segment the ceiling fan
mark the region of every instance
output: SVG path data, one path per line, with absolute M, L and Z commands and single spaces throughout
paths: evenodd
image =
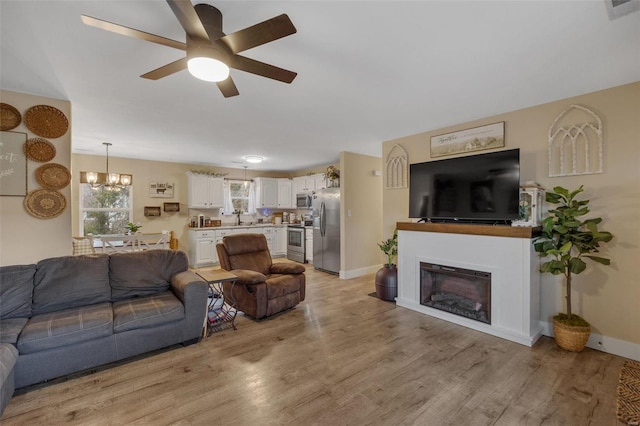
M 238 53 L 296 33 L 296 29 L 286 13 L 225 36 L 222 30 L 222 13 L 216 8 L 208 4 L 193 5 L 190 0 L 166 0 L 186 33 L 186 43 L 181 42 L 145 32 L 85 15 L 81 15 L 82 22 L 87 25 L 131 37 L 186 51 L 185 57 L 141 75 L 142 78 L 157 80 L 188 68 L 191 74 L 203 80 L 215 82 L 225 98 L 240 94 L 229 74 L 229 67 L 286 83 L 292 83 L 297 73 L 239 55 Z

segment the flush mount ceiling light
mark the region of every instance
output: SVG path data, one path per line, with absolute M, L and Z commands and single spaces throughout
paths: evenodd
M 106 142 L 102 142 L 106 149 L 106 173 L 94 172 L 93 171 L 87 172 L 80 172 L 80 182 L 90 184 L 93 189 L 103 188 L 111 190 L 119 190 L 132 184 L 132 175 L 128 174 L 109 173 L 109 147 L 113 144 Z
M 201 57 L 195 57 L 188 60 L 188 70 L 193 76 L 199 79 L 210 82 L 219 82 L 225 80 L 229 75 L 229 68 L 222 62 L 213 58 Z
M 244 157 L 245 161 L 249 162 L 250 163 L 255 163 L 253 164 L 261 163 L 264 159 L 264 157 L 255 155 L 248 155 Z
M 192 48 L 189 52 L 187 66 L 190 73 L 195 77 L 202 80 L 210 82 L 221 82 L 228 78 L 230 73 L 229 68 L 225 63 L 225 57 L 224 53 L 210 46 L 204 46 L 200 45 Z

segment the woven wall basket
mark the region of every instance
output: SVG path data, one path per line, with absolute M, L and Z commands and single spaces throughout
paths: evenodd
M 580 326 L 569 326 L 553 320 L 553 330 L 556 343 L 563 349 L 574 352 L 581 352 L 586 347 L 591 331 L 590 325 L 586 327 Z
M 33 216 L 42 219 L 47 219 L 57 217 L 63 212 L 66 207 L 66 200 L 63 194 L 59 193 L 60 192 L 44 189 L 40 189 L 28 193 L 24 200 L 25 209 Z
M 16 127 L 21 123 L 22 119 L 20 112 L 16 108 L 11 105 L 4 103 L 0 103 L 0 131 L 7 131 L 12 129 Z
M 28 139 L 24 146 L 24 152 L 28 159 L 32 161 L 39 162 L 46 162 L 50 161 L 54 158 L 56 154 L 56 150 L 54 145 L 50 142 L 43 138 L 37 137 Z
M 29 130 L 39 136 L 46 138 L 57 138 L 62 136 L 67 132 L 69 124 L 67 119 L 64 113 L 56 108 L 46 105 L 37 105 L 30 108 L 25 114 L 24 120 L 26 125 Z
M 71 173 L 65 166 L 55 163 L 47 163 L 37 168 L 35 172 L 37 181 L 39 182 L 41 186 L 47 189 L 58 190 L 64 188 L 70 183 L 71 177 Z

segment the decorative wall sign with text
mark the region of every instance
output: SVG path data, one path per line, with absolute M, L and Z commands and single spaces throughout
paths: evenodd
M 27 139 L 27 133 L 3 131 L 0 134 L 0 196 L 26 196 L 27 192 L 27 159 L 23 149 L 25 143 Z
M 505 122 L 500 122 L 487 125 L 431 137 L 431 146 L 430 157 L 435 157 L 458 154 L 476 151 L 504 147 L 505 145 L 504 132 Z
M 173 198 L 174 194 L 174 183 L 167 183 L 153 182 L 149 184 L 149 196 L 155 198 Z

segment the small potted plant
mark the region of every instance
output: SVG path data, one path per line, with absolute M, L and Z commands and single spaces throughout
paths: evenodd
M 572 192 L 558 185 L 546 194 L 546 201 L 557 206 L 549 211 L 549 216 L 542 221 L 542 234 L 534 240 L 535 251 L 542 257 L 552 258 L 542 264 L 540 271 L 550 273 L 554 275 L 564 275 L 566 290 L 566 304 L 567 312 L 557 314 L 553 319 L 553 329 L 557 344 L 563 349 L 576 352 L 582 351 L 586 345 L 590 334 L 590 324 L 585 320 L 572 312 L 571 296 L 573 275 L 582 273 L 588 265 L 583 261 L 583 257 L 604 265 L 610 265 L 610 259 L 592 255 L 598 253 L 599 243 L 609 241 L 614 237 L 611 233 L 598 230 L 598 224 L 602 222 L 602 218 L 582 219 L 589 211 L 588 205 L 589 200 L 578 201 L 574 198 L 583 191 L 583 185 Z
M 390 238 L 377 244 L 379 247 L 387 257 L 387 262 L 376 274 L 375 280 L 376 286 L 376 296 L 382 300 L 393 301 L 397 295 L 397 270 L 396 266 L 393 262 L 398 253 L 397 230 L 396 230 L 391 238 Z
M 134 223 L 130 222 L 126 224 L 127 234 L 132 235 L 136 233 L 142 226 L 139 221 Z

